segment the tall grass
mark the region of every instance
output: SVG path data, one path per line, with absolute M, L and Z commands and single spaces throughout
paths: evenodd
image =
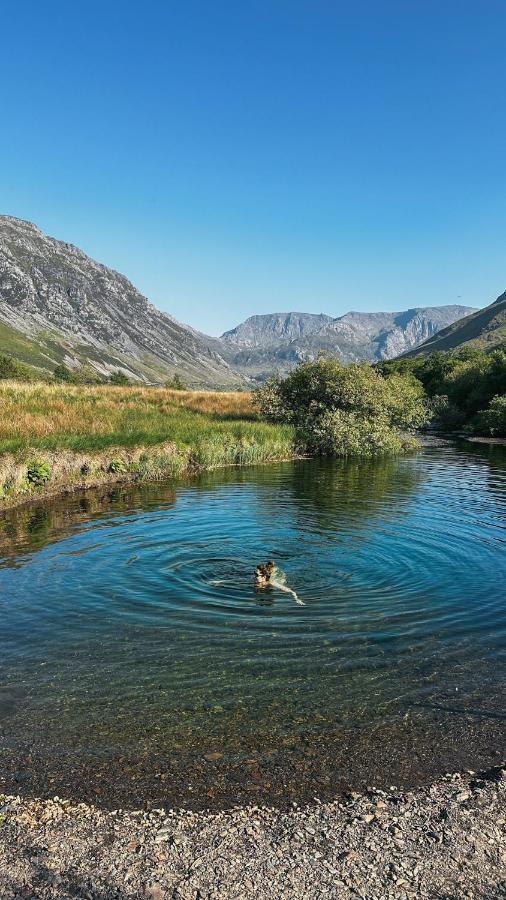
M 164 388 L 58 385 L 2 381 L 0 387 L 0 496 L 21 495 L 33 490 L 33 484 L 27 482 L 28 467 L 43 462 L 51 467 L 51 485 L 86 477 L 131 476 L 140 479 L 167 477 L 192 468 L 251 464 L 289 457 L 293 453 L 291 428 L 259 421 L 247 392 L 192 392 L 169 390 Z
M 237 440 L 249 436 L 260 442 L 270 435 L 271 430 L 258 421 L 252 409 L 250 395 L 245 393 L 190 392 L 147 388 L 30 384 L 0 381 L 0 452 L 14 451 L 27 446 L 44 449 L 66 449 L 97 451 L 114 445 L 128 447 L 158 443 L 170 440 L 181 446 L 193 446 L 195 441 L 227 435 Z

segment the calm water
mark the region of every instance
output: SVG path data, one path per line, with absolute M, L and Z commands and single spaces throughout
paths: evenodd
M 506 679 L 506 452 L 501 448 L 450 444 L 429 447 L 410 457 L 372 462 L 305 462 L 212 473 L 187 484 L 129 488 L 14 511 L 2 521 L 0 536 L 0 726 L 8 751 L 23 747 L 52 759 L 87 759 L 139 761 L 163 782 L 180 777 L 191 792 L 205 775 L 207 788 L 221 778 L 233 795 L 239 781 L 236 771 L 252 772 L 259 790 L 268 790 L 277 776 L 258 772 L 263 755 L 277 768 L 294 764 L 290 752 L 303 745 L 329 748 L 347 734 L 349 756 L 386 733 L 390 742 L 410 723 L 410 748 L 423 756 L 428 724 L 452 730 L 454 720 L 465 721 L 464 735 L 493 722 L 496 730 L 504 720 L 502 701 Z M 285 593 L 255 591 L 251 576 L 255 563 L 273 557 L 306 605 L 299 606 Z M 340 759 L 340 778 L 346 778 L 346 759 Z

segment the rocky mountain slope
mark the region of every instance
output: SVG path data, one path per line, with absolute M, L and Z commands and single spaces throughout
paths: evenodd
M 474 311 L 468 307 L 456 305 L 438 307 L 416 308 L 396 313 L 370 313 L 350 312 L 338 318 L 295 313 L 254 316 L 221 337 L 222 353 L 234 368 L 246 374 L 260 378 L 274 371 L 288 371 L 301 360 L 315 358 L 322 350 L 346 363 L 364 360 L 372 362 L 397 356 L 417 347 L 445 327 Z
M 281 343 L 302 339 L 315 332 L 321 330 L 324 326 L 333 321 L 332 317 L 322 314 L 314 314 L 291 312 L 286 314 L 254 315 L 233 329 L 224 333 L 220 338 L 233 348 L 240 347 L 247 348 L 258 347 L 263 349 L 270 347 L 277 346 Z
M 63 361 L 71 367 L 86 362 L 104 376 L 117 369 L 142 380 L 161 382 L 178 371 L 191 385 L 232 386 L 242 382 L 222 357 L 196 332 L 156 309 L 124 276 L 95 261 L 73 245 L 46 236 L 34 224 L 9 216 L 0 216 L 0 352 L 9 352 L 24 361 L 43 369 L 53 370 L 56 364 Z
M 453 350 L 463 346 L 469 346 L 484 350 L 492 349 L 497 346 L 506 342 L 506 291 L 490 305 L 473 313 L 445 328 L 408 355 L 427 355 L 433 352 Z

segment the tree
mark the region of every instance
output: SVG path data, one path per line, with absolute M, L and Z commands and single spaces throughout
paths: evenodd
M 72 379 L 73 383 L 77 384 L 94 385 L 102 383 L 102 380 L 99 376 L 96 370 L 89 365 L 81 365 L 72 371 Z
M 109 384 L 117 386 L 127 386 L 131 384 L 130 380 L 122 370 L 117 370 L 111 374 L 109 378 Z
M 176 372 L 171 379 L 167 380 L 165 384 L 166 388 L 174 390 L 186 390 L 187 388 L 185 384 L 182 380 L 178 373 Z
M 386 378 L 366 364 L 344 366 L 334 359 L 319 357 L 318 361 L 302 363 L 284 379 L 277 377 L 270 379 L 255 392 L 254 400 L 261 415 L 271 421 L 286 422 L 294 425 L 298 444 L 307 452 L 336 456 L 360 455 L 367 456 L 401 450 L 407 443 L 401 432 L 411 432 L 425 423 L 428 417 L 421 384 L 413 376 L 394 373 Z
M 0 354 L 0 379 L 9 379 L 27 381 L 31 380 L 33 369 L 31 372 L 30 368 L 7 354 Z
M 474 428 L 478 433 L 487 434 L 496 437 L 506 437 L 506 395 L 498 395 L 492 399 L 487 410 L 479 412 L 474 423 Z
M 53 373 L 55 380 L 62 382 L 70 382 L 73 380 L 73 376 L 72 372 L 65 364 L 61 363 L 62 364 L 57 365 Z

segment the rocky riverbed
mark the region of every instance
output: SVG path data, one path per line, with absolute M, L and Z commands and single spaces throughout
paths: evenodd
M 429 786 L 410 791 L 372 789 L 323 803 L 316 799 L 310 804 L 283 812 L 253 805 L 215 813 L 156 809 L 145 811 L 106 810 L 62 799 L 30 800 L 0 794 L 0 897 L 4 900 L 15 898 L 86 898 L 90 900 L 122 900 L 128 898 L 155 900 L 239 900 L 250 898 L 359 898 L 374 900 L 389 898 L 429 898 L 433 900 L 490 900 L 506 896 L 506 768 L 497 766 L 485 772 L 448 775 Z

